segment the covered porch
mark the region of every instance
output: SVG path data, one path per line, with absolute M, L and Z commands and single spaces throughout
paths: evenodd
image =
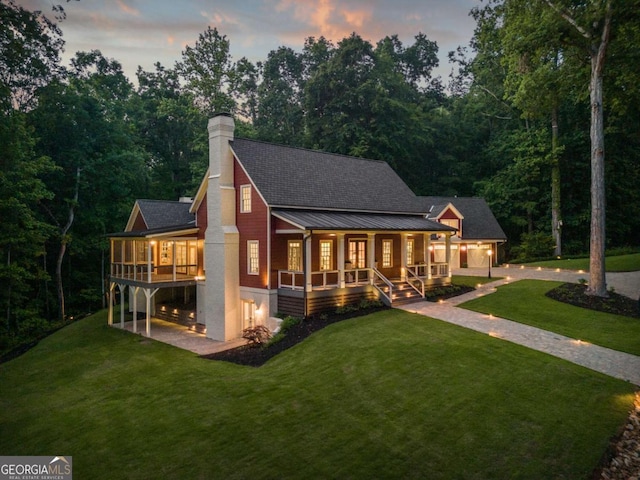
M 286 304 L 287 309 L 306 316 L 330 308 L 358 302 L 358 299 L 378 299 L 388 306 L 405 301 L 423 297 L 429 288 L 450 284 L 451 272 L 451 235 L 455 233 L 454 229 L 417 216 L 294 212 L 274 212 L 275 226 L 273 238 L 272 283 L 277 285 L 279 311 Z M 433 243 L 437 237 L 444 240 L 446 253 L 444 261 L 435 262 Z
M 179 291 L 184 298 L 185 304 L 191 295 L 195 300 L 195 287 L 198 281 L 204 279 L 203 264 L 202 241 L 197 238 L 198 228 L 169 231 L 124 232 L 111 237 L 110 262 L 108 323 L 113 326 L 116 288 L 120 298 L 120 326 L 124 328 L 125 308 L 125 297 L 128 297 L 129 311 L 133 314 L 133 318 L 138 318 L 138 313 L 145 313 L 146 318 L 142 329 L 147 337 L 151 335 L 151 320 L 155 312 L 156 295 L 162 291 L 163 300 L 171 300 L 172 292 Z M 134 333 L 138 333 L 138 322 L 133 322 L 131 328 Z

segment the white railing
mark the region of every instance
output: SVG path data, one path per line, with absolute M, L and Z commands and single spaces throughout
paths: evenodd
M 304 272 L 300 271 L 282 270 L 278 270 L 278 288 L 287 288 L 295 290 L 304 290 Z
M 370 269 L 366 268 L 361 268 L 359 269 L 351 269 L 345 270 L 344 274 L 345 280 L 345 285 L 348 287 L 366 285 L 370 284 L 370 275 L 369 273 Z
M 425 284 L 423 279 L 413 270 L 412 270 L 411 266 L 407 265 L 406 270 L 407 274 L 405 279 L 407 283 L 423 297 L 425 296 Z
M 388 305 L 386 306 L 391 306 L 392 302 L 393 294 L 393 283 L 390 281 L 376 269 L 375 268 L 371 269 L 373 273 L 373 278 L 371 279 L 371 283 L 374 287 L 387 302 L 382 301 Z M 376 282 L 376 278 L 380 280 L 385 284 L 388 289 L 388 294 L 384 292 L 383 288 L 380 288 Z
M 337 288 L 340 286 L 339 275 L 339 270 L 325 270 L 311 273 L 313 289 L 324 289 Z M 320 284 L 315 283 L 320 276 L 321 280 Z
M 432 277 L 444 277 L 448 276 L 448 270 L 449 272 L 448 263 L 432 263 L 431 266 L 431 273 Z
M 138 264 L 113 262 L 110 271 L 113 278 L 137 281 L 151 283 L 156 282 L 179 281 L 190 280 L 196 277 L 198 265 L 193 264 L 160 266 L 152 264 Z

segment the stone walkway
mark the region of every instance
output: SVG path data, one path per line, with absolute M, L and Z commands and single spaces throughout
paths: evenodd
M 602 347 L 547 331 L 508 320 L 456 307 L 460 303 L 495 292 L 496 287 L 523 278 L 529 278 L 577 282 L 578 277 L 583 279 L 586 275 L 573 272 L 557 272 L 550 270 L 503 268 L 494 268 L 491 276 L 504 278 L 481 286 L 474 291 L 439 303 L 421 301 L 400 306 L 404 310 L 438 319 L 480 332 L 540 351 L 605 374 L 640 386 L 640 357 Z M 640 272 L 631 272 L 638 275 L 619 275 L 607 274 L 608 283 L 615 286 L 616 292 L 629 291 L 640 285 Z M 480 269 L 460 269 L 453 274 L 473 276 L 486 276 L 488 272 Z

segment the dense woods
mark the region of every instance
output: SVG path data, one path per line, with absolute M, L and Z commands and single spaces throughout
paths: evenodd
M 207 164 L 206 118 L 217 112 L 233 112 L 239 136 L 387 161 L 418 195 L 479 196 L 486 198 L 509 238 L 501 260 L 591 253 L 593 271 L 599 268 L 593 259 L 611 247 L 640 246 L 640 0 L 535 0 L 490 0 L 470 12 L 477 24 L 471 43 L 449 53 L 451 77 L 434 77 L 433 70 L 438 64 L 438 45 L 420 32 L 406 45 L 392 32 L 374 44 L 355 33 L 337 42 L 309 36 L 299 51 L 282 46 L 257 63 L 229 56 L 231 38 L 209 27 L 173 66 L 156 64 L 153 71 L 138 70 L 135 79 L 127 78 L 117 59 L 105 58 L 99 51 L 77 52 L 70 65 L 61 65 L 63 10 L 56 5 L 53 12 L 29 12 L 10 0 L 0 0 L 0 259 L 0 298 L 3 340 L 103 306 L 108 250 L 105 234 L 123 229 L 135 198 L 175 199 L 193 195 Z

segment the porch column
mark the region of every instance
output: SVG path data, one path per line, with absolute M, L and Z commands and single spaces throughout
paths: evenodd
M 152 272 L 152 250 L 155 243 L 155 241 L 150 241 L 148 244 L 147 266 L 147 282 L 151 284 Z
M 150 320 L 151 316 L 150 312 L 151 304 L 151 298 L 156 294 L 159 289 L 149 290 L 151 289 L 144 288 L 143 290 L 145 294 L 146 300 L 146 336 L 150 338 Z
M 108 300 L 109 304 L 108 309 L 108 325 L 111 326 L 113 325 L 113 300 L 114 302 L 113 293 L 116 285 L 114 282 L 110 282 L 109 285 Z
M 175 283 L 176 279 L 176 242 L 172 240 L 171 242 L 172 254 L 172 278 Z
M 305 283 L 305 292 L 312 292 L 312 274 L 311 276 L 312 268 L 312 249 L 311 234 L 304 237 L 305 259 L 304 273 Z
M 407 266 L 407 250 L 408 234 L 400 234 L 401 242 L 401 278 L 406 281 L 407 274 L 406 270 Z
M 130 289 L 130 296 L 131 302 L 132 300 L 133 320 L 133 324 L 132 329 L 133 333 L 137 333 L 137 298 L 138 292 L 140 287 L 135 287 L 131 286 Z M 133 298 L 131 299 L 131 294 L 133 291 Z
M 124 298 L 125 294 L 124 293 L 126 289 L 125 287 L 127 286 L 118 284 L 118 287 L 120 291 L 121 298 L 120 319 L 120 325 L 123 330 L 124 328 L 124 319 L 125 313 L 124 302 Z
M 345 234 L 340 232 L 337 236 L 337 258 L 339 281 L 339 288 L 345 288 L 345 271 L 344 267 L 345 259 Z
M 425 235 L 425 251 L 427 270 L 427 279 L 432 279 L 431 258 L 431 234 L 427 233 Z
M 368 268 L 373 269 L 375 268 L 375 233 L 369 233 L 368 236 L 367 246 Z M 370 283 L 373 284 L 374 279 L 374 275 L 370 275 Z
M 445 238 L 446 259 L 447 265 L 447 275 L 450 279 L 452 275 L 451 264 L 451 235 L 450 233 L 446 233 Z

